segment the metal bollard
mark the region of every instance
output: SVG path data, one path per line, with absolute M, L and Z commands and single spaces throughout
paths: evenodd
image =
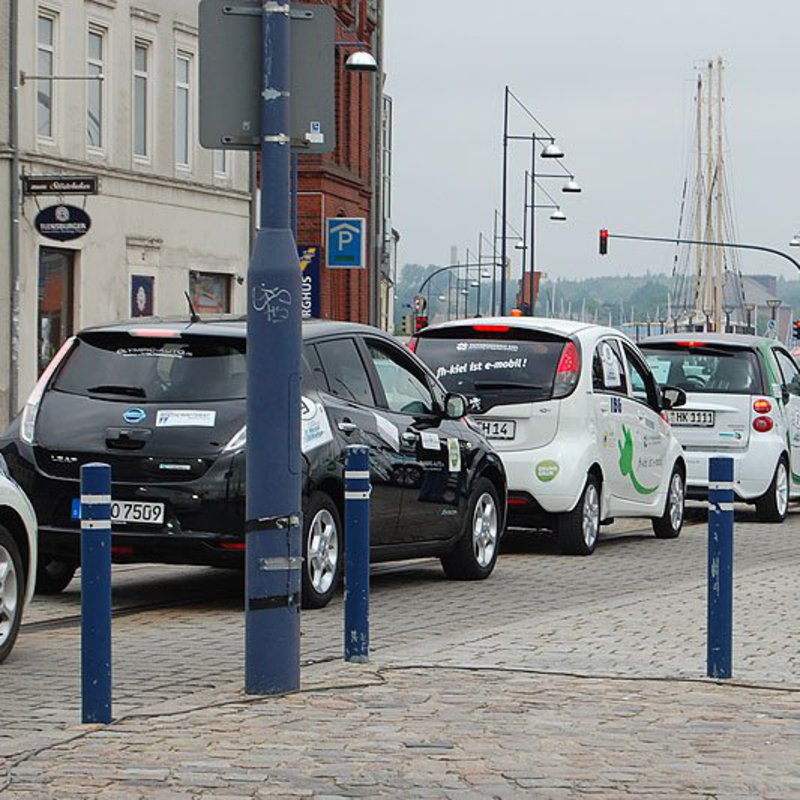
M 81 493 L 80 508 L 81 530 L 81 657 L 82 679 L 82 723 L 110 723 L 112 719 L 111 675 L 111 470 L 108 464 L 92 463 L 81 467 Z
M 370 527 L 370 501 L 369 448 L 362 445 L 352 445 L 347 447 L 345 470 L 345 628 L 344 657 L 347 662 L 367 663 L 369 655 L 369 561 Z
M 734 472 L 733 459 L 729 457 L 712 457 L 709 464 L 708 537 L 708 608 L 707 677 L 726 680 L 732 676 L 732 624 L 733 602 L 733 559 L 734 497 L 733 486 Z

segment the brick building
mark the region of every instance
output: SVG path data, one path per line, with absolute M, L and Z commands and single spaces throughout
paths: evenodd
M 383 0 L 312 0 L 335 7 L 337 19 L 335 65 L 336 116 L 337 120 L 336 149 L 327 155 L 299 155 L 297 229 L 297 240 L 299 248 L 320 247 L 319 317 L 368 322 L 386 322 L 385 308 L 387 300 L 388 266 L 390 259 L 383 240 L 392 241 L 388 210 L 388 183 L 382 178 L 388 172 L 386 102 L 382 96 L 381 35 Z M 363 217 L 367 218 L 368 268 L 364 270 L 350 269 L 328 270 L 325 266 L 324 240 L 326 217 Z M 345 62 L 355 49 L 369 49 L 378 61 L 378 73 L 352 72 L 345 69 Z M 378 276 L 378 286 L 371 276 Z

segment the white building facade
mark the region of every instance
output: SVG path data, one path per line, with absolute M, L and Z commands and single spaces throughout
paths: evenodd
M 189 315 L 185 295 L 188 291 L 199 314 L 245 311 L 245 278 L 250 244 L 250 172 L 248 154 L 205 150 L 198 145 L 198 0 L 14 0 L 0 12 L 0 68 L 5 79 L 0 92 L 0 283 L 0 421 L 21 407 L 43 368 L 67 337 L 84 326 L 133 317 Z M 83 236 L 66 241 L 53 240 L 37 231 L 36 216 L 50 206 L 76 206 L 88 214 L 92 226 Z M 19 194 L 18 217 L 13 212 L 13 185 L 21 177 L 97 177 L 98 194 Z M 18 83 L 7 44 L 13 32 L 10 15 L 17 8 Z M 63 219 L 70 211 L 48 212 Z M 16 115 L 11 108 L 16 91 Z

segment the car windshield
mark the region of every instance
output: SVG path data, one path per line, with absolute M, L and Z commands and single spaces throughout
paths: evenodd
M 755 394 L 764 392 L 756 353 L 749 349 L 735 348 L 698 342 L 670 342 L 641 346 L 649 365 L 659 385 L 676 386 L 692 393 L 737 394 Z
M 487 410 L 493 406 L 547 400 L 552 397 L 553 385 L 560 355 L 567 340 L 541 332 L 524 329 L 480 330 L 481 326 L 459 328 L 447 328 L 430 332 L 418 338 L 415 353 L 429 365 L 435 375 L 449 391 L 465 394 L 470 399 L 472 410 Z
M 244 340 L 222 337 L 182 335 L 178 337 L 138 337 L 123 333 L 92 332 L 78 337 L 78 343 L 58 372 L 54 387 L 55 391 L 121 401 L 136 399 L 146 402 L 194 402 L 245 398 L 246 386 L 246 360 Z

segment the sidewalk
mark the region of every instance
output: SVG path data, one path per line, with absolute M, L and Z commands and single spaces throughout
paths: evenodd
M 173 701 L 102 727 L 73 726 L 69 740 L 12 764 L 0 780 L 4 799 L 66 800 L 70 798 L 102 798 L 106 800 L 270 797 L 525 798 L 767 798 L 774 800 L 800 797 L 800 693 L 796 690 L 760 688 L 689 681 L 584 678 L 492 668 L 403 666 L 380 659 L 364 667 L 332 662 L 305 668 L 302 692 L 279 698 L 247 698 L 234 683 L 193 697 L 194 708 Z

